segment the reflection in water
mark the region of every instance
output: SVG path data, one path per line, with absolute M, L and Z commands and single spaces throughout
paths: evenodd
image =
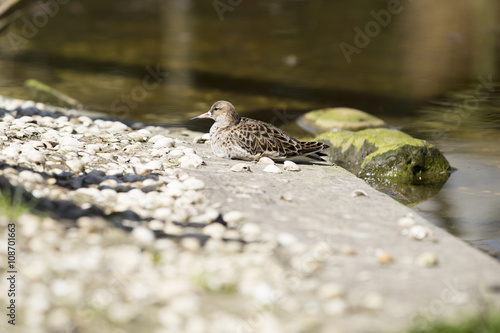
M 468 156 L 499 141 L 498 126 L 488 129 L 483 126 L 469 126 L 474 120 L 497 119 L 499 113 L 498 92 L 494 91 L 472 111 L 465 106 L 456 107 L 457 98 L 446 96 L 435 109 L 425 114 L 416 112 L 429 100 L 453 90 L 467 81 L 478 82 L 479 75 L 498 82 L 498 37 L 493 33 L 498 27 L 496 1 L 419 0 L 402 2 L 399 8 L 389 8 L 387 0 L 365 1 L 295 1 L 277 0 L 245 1 L 220 15 L 210 1 L 108 0 L 69 1 L 44 23 L 37 26 L 35 35 L 25 36 L 27 19 L 31 23 L 34 13 L 42 11 L 41 2 L 30 7 L 6 32 L 23 37 L 23 45 L 13 45 L 6 33 L 0 35 L 0 94 L 29 99 L 23 87 L 24 80 L 35 78 L 79 100 L 88 107 L 116 116 L 163 124 L 178 125 L 206 131 L 210 125 L 187 123 L 186 119 L 206 111 L 215 100 L 229 99 L 243 115 L 286 126 L 288 131 L 297 136 L 305 135 L 294 124 L 295 117 L 307 111 L 324 107 L 345 106 L 366 110 L 420 138 L 427 139 L 454 157 L 452 165 L 459 169 L 435 198 L 418 207 L 438 223 L 466 239 L 485 239 L 482 235 L 471 233 L 480 230 L 491 230 L 488 237 L 499 242 L 498 220 L 489 215 L 498 205 L 498 194 L 485 195 L 472 206 L 461 202 L 467 193 L 458 189 L 468 177 L 464 167 L 475 166 L 479 168 L 475 173 L 479 180 L 487 180 L 485 189 L 473 183 L 468 185 L 473 193 L 488 190 L 496 193 L 493 187 L 498 176 L 498 163 L 492 168 L 493 155 L 487 152 L 480 153 L 485 162 L 469 161 Z M 340 46 L 348 44 L 358 49 L 348 59 Z M 164 73 L 153 80 L 154 73 Z

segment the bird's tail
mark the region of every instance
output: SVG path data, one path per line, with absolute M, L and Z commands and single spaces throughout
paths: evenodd
M 322 150 L 328 148 L 329 148 L 329 146 L 321 142 L 300 142 L 301 148 L 299 152 L 300 153 L 305 155 L 310 154 L 317 153 Z M 326 155 L 320 153 L 320 155 Z
M 321 142 L 300 142 L 301 146 L 300 153 L 308 157 L 318 161 L 327 162 L 326 160 L 321 157 L 328 155 L 320 151 L 329 147 L 330 146 Z

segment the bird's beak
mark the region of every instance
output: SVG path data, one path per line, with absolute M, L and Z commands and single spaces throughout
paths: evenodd
M 210 112 L 206 112 L 206 113 L 200 115 L 189 119 L 190 120 L 205 118 L 210 118 L 211 116 L 210 117 Z

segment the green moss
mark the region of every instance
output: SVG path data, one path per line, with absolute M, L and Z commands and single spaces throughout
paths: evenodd
M 413 203 L 428 199 L 428 193 L 436 193 L 447 180 L 452 169 L 448 161 L 438 149 L 425 141 L 414 138 L 400 131 L 382 128 L 364 130 L 357 132 L 345 131 L 324 133 L 314 139 L 328 142 L 330 146 L 327 157 L 334 163 L 345 168 L 368 182 L 373 186 L 387 193 L 398 193 L 390 196 L 400 199 L 406 203 Z M 429 188 L 417 187 L 423 185 Z
M 308 118 L 315 121 L 328 122 L 353 122 L 370 121 L 379 120 L 378 118 L 367 113 L 357 110 L 353 109 L 341 108 L 329 108 L 327 109 L 322 109 L 309 112 L 306 114 Z

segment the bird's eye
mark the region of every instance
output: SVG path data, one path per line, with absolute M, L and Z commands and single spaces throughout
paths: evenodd
M 221 109 L 219 107 L 215 107 L 214 110 L 215 111 L 217 111 Z

